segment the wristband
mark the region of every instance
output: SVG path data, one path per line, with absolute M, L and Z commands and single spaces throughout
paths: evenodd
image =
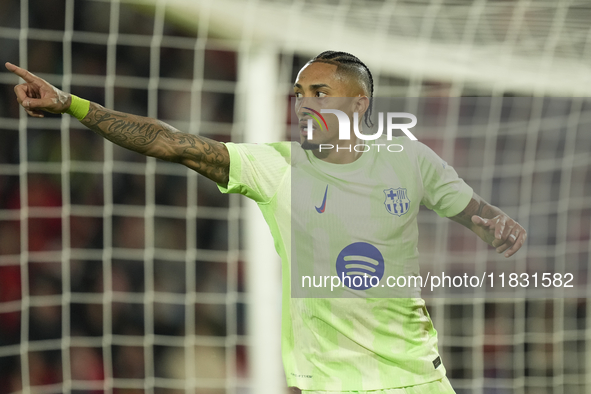
M 74 117 L 79 120 L 81 120 L 85 118 L 89 111 L 90 101 L 83 99 L 71 94 L 71 104 L 69 108 L 66 113 Z

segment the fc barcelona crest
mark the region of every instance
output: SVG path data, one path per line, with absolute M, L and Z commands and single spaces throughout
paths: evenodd
M 399 217 L 405 214 L 409 211 L 410 207 L 410 201 L 408 197 L 406 188 L 400 188 L 394 189 L 384 189 L 385 199 L 384 204 L 386 209 L 390 214 L 399 216 Z

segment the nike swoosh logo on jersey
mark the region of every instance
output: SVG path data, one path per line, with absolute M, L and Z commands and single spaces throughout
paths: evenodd
M 325 211 L 327 198 L 328 185 L 327 184 L 323 200 L 321 207 L 315 207 L 315 208 L 318 213 L 322 213 Z

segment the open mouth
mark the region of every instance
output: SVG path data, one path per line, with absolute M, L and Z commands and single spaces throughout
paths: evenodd
M 308 123 L 309 123 L 307 119 L 306 119 L 299 121 L 299 126 L 300 134 L 307 136 L 308 134 Z M 318 130 L 318 128 L 316 124 L 312 123 L 312 130 L 313 132 L 317 132 Z

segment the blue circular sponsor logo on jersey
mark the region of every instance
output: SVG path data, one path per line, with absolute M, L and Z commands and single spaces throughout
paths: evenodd
M 336 266 L 338 277 L 342 280 L 344 285 L 355 290 L 365 290 L 372 287 L 378 286 L 379 281 L 383 278 L 385 268 L 384 259 L 380 251 L 374 246 L 368 243 L 362 242 L 357 242 L 349 245 L 344 248 L 337 257 Z

